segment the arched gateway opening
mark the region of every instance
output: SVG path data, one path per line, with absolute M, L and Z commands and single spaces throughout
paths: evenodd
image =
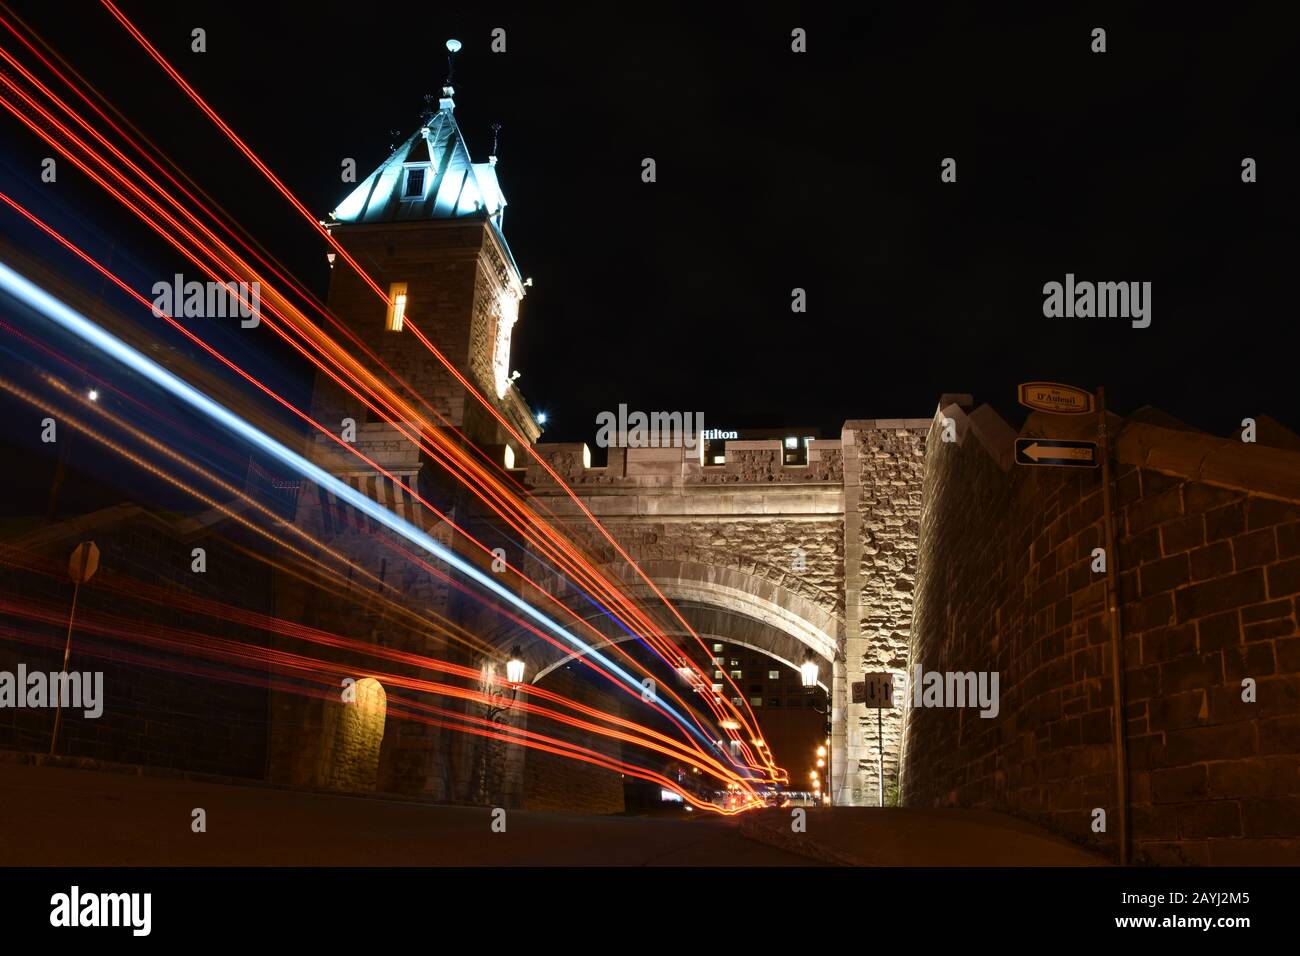
M 659 600 L 666 597 L 706 643 L 761 652 L 781 670 L 813 656 L 829 699 L 831 789 L 836 804 L 875 805 L 882 799 L 878 766 L 883 761 L 886 794 L 896 786 L 903 721 L 901 709 L 888 709 L 878 725 L 875 711 L 852 701 L 852 685 L 875 673 L 891 673 L 900 687 L 906 671 L 916 573 L 925 449 L 931 419 L 846 421 L 839 438 L 806 440 L 806 459 L 790 460 L 782 440 L 734 440 L 707 463 L 680 448 L 609 448 L 605 466 L 591 467 L 583 444 L 536 445 L 535 450 L 583 501 L 580 509 L 540 466 L 529 465 L 523 476 L 541 511 L 648 607 L 655 608 L 666 629 L 687 632 Z M 503 633 L 497 646 L 520 643 L 529 659 L 529 672 L 553 675 L 575 665 L 569 653 Z M 555 581 L 553 593 L 614 642 L 625 638 L 563 581 Z M 547 577 L 541 565 L 527 569 L 535 581 Z M 617 545 L 591 526 L 593 514 Z M 629 560 L 654 584 L 651 588 Z
M 825 792 L 828 778 L 833 788 L 842 789 L 848 768 L 836 770 L 828 742 L 834 713 L 833 694 L 840 619 L 817 604 L 769 581 L 731 569 L 692 563 L 647 561 L 642 567 L 685 620 L 689 630 L 676 621 L 664 632 L 707 677 L 712 691 L 753 712 L 763 738 L 777 762 L 789 775 L 783 788 L 794 802 L 806 802 Z M 548 689 L 572 691 L 584 678 L 590 679 L 581 649 L 563 655 L 551 644 L 524 633 L 512 632 L 493 638 L 495 645 L 521 647 L 530 681 Z M 568 601 L 584 622 L 605 637 L 594 649 L 608 657 L 611 643 L 648 666 L 648 670 L 685 697 L 693 690 L 636 638 L 617 629 L 602 612 L 588 605 L 582 612 L 573 600 Z M 525 804 L 546 807 L 546 779 L 552 757 L 525 754 Z M 605 572 L 622 578 L 629 592 L 649 607 L 664 607 L 650 588 L 627 568 L 608 567 Z M 613 686 L 606 687 L 602 705 L 636 720 L 646 717 L 634 695 L 621 694 Z M 818 664 L 816 686 L 805 689 L 799 670 L 810 655 Z M 627 786 L 627 800 L 637 800 L 635 781 Z M 600 788 L 594 781 L 588 789 L 593 797 Z M 610 802 L 608 792 L 600 800 Z

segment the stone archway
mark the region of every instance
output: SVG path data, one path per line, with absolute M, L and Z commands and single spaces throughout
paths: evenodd
M 740 617 L 758 621 L 774 627 L 828 662 L 840 659 L 844 625 L 832 594 L 819 603 L 814 597 L 794 591 L 769 577 L 746 573 L 735 568 L 695 562 L 652 560 L 639 565 L 674 606 L 686 605 L 732 611 Z M 625 568 L 620 575 L 633 593 L 644 600 L 653 600 L 653 591 Z
M 769 579 L 730 568 L 699 563 L 650 560 L 639 565 L 697 634 L 721 635 L 738 644 L 746 644 L 796 668 L 809 651 L 820 661 L 819 685 L 838 671 L 842 661 L 843 619 L 825 603 L 820 604 Z M 586 655 L 578 648 L 557 657 L 555 646 L 510 626 L 488 639 L 503 651 L 517 644 L 522 648 L 529 674 L 549 673 L 554 667 Z M 625 564 L 602 567 L 604 574 L 622 580 L 627 591 L 644 606 L 662 608 L 662 602 L 645 581 Z M 604 613 L 588 604 L 580 606 L 571 597 L 567 602 L 584 623 L 592 626 L 610 643 L 622 643 L 629 635 L 610 624 Z M 666 635 L 676 638 L 688 636 L 686 629 L 665 611 Z M 587 640 L 581 629 L 570 628 Z
M 717 641 L 752 650 L 796 672 L 810 652 L 819 664 L 818 684 L 833 708 L 830 720 L 840 713 L 847 684 L 841 677 L 843 621 L 835 612 L 833 597 L 819 602 L 766 577 L 706 563 L 649 560 L 639 565 L 655 584 L 652 588 L 627 565 L 607 565 L 601 569 L 608 577 L 621 580 L 628 594 L 644 607 L 658 608 L 665 636 L 682 646 L 693 640 L 692 632 L 706 643 Z M 606 614 L 570 591 L 562 599 L 590 629 L 568 620 L 565 626 L 592 646 L 591 650 L 563 648 L 516 628 L 503 628 L 488 640 L 501 649 L 520 646 L 530 684 L 561 677 L 568 666 L 597 652 L 621 662 L 622 655 L 608 652 L 609 645 L 626 645 L 638 640 L 612 623 Z M 847 764 L 837 762 L 832 748 L 833 780 L 838 791 L 846 786 Z M 664 595 L 685 621 L 685 626 L 664 608 L 654 589 Z M 530 753 L 527 760 L 537 765 L 545 762 Z M 565 678 L 571 681 L 581 677 L 579 668 Z

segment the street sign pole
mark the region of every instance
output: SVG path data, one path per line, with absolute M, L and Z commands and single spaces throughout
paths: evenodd
M 864 673 L 864 680 L 851 684 L 851 701 L 877 710 L 879 806 L 885 807 L 884 765 L 883 708 L 894 708 L 893 681 L 893 674 L 887 673 Z
M 1031 382 L 1019 386 L 1018 398 L 1021 404 L 1036 411 L 1062 415 L 1085 415 L 1096 409 L 1097 415 L 1097 443 L 1077 440 L 1018 438 L 1015 443 L 1014 461 L 1021 465 L 1059 467 L 1101 467 L 1107 622 L 1111 644 L 1112 698 L 1112 735 L 1116 766 L 1116 778 L 1119 855 L 1121 866 L 1129 863 L 1129 785 L 1127 767 L 1127 721 L 1125 712 L 1123 635 L 1119 604 L 1118 559 L 1111 468 L 1111 456 L 1104 387 L 1098 386 L 1095 397 L 1085 390 L 1059 383 Z
M 99 559 L 99 550 L 94 542 L 82 542 L 74 551 L 69 562 L 69 573 L 74 583 L 74 589 L 65 644 L 61 673 L 66 674 L 70 658 L 71 643 L 80 584 L 87 582 L 97 571 Z M 61 724 L 61 695 L 55 695 L 56 713 L 49 754 L 54 756 Z
M 878 776 L 880 807 L 884 808 L 885 804 L 883 757 L 884 744 L 883 735 L 883 708 L 877 708 L 878 726 Z
M 61 672 L 66 673 L 69 662 L 73 627 L 80 585 L 80 580 L 74 580 L 74 591 L 70 613 Z M 49 752 L 50 756 L 54 756 L 61 723 L 61 695 L 55 694 L 56 714 Z
M 1121 866 L 1129 863 L 1128 829 L 1128 790 L 1126 746 L 1126 716 L 1124 706 L 1124 665 L 1118 587 L 1118 555 L 1116 547 L 1114 504 L 1111 481 L 1110 454 L 1104 387 L 1098 386 L 1097 391 L 1099 454 L 1101 459 L 1106 560 L 1106 591 L 1111 647 L 1113 735 L 1116 764 L 1119 854 Z

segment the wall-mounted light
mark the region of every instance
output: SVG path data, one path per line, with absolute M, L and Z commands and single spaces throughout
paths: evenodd
M 512 650 L 511 656 L 506 665 L 508 681 L 515 684 L 523 683 L 525 673 L 525 665 L 519 645 L 515 645 Z
M 819 665 L 810 652 L 805 658 L 800 667 L 800 671 L 802 686 L 806 688 L 816 687 L 819 670 Z

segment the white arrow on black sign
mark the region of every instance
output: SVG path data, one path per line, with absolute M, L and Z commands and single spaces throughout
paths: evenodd
M 1098 445 L 1094 442 L 1048 439 L 1022 438 L 1016 440 L 1016 463 L 1026 465 L 1081 467 L 1096 467 L 1099 462 L 1097 452 Z

